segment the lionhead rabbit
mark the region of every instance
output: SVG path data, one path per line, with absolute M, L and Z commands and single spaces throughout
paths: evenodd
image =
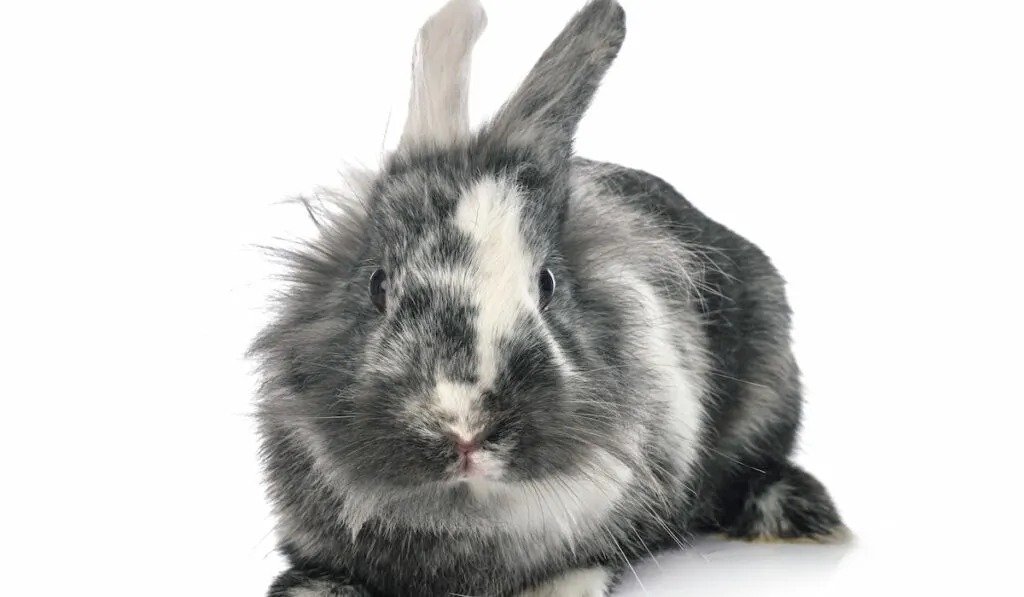
M 789 339 L 790 317 L 782 278 L 759 248 L 699 212 L 663 180 L 641 171 L 575 157 L 574 132 L 625 38 L 625 13 L 615 0 L 591 0 L 573 17 L 491 121 L 474 132 L 467 121 L 469 56 L 487 21 L 478 0 L 452 0 L 423 25 L 417 40 L 408 117 L 400 143 L 360 190 L 317 219 L 318 236 L 288 255 L 291 283 L 282 295 L 279 312 L 253 343 L 263 382 L 258 413 L 268 489 L 278 523 L 280 549 L 291 565 L 270 587 L 270 596 L 517 596 L 596 597 L 610 594 L 631 563 L 664 549 L 680 548 L 696 533 L 718 533 L 745 540 L 833 540 L 846 531 L 825 487 L 789 460 L 801 418 L 801 387 Z

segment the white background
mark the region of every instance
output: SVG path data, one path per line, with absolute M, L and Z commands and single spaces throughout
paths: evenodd
M 0 253 L 2 261 L 0 460 L 0 584 L 3 595 L 259 596 L 279 568 L 259 480 L 249 418 L 252 379 L 242 353 L 262 320 L 263 296 L 272 283 L 268 263 L 250 245 L 302 230 L 294 209 L 276 202 L 336 181 L 344 163 L 374 165 L 401 129 L 411 44 L 417 27 L 441 2 L 341 1 L 263 3 L 179 0 L 174 2 L 5 2 L 0 9 Z M 623 0 L 630 24 L 627 42 L 579 133 L 579 153 L 646 169 L 666 178 L 700 208 L 763 246 L 788 278 L 809 401 L 799 459 L 829 486 L 860 541 L 854 549 L 706 544 L 640 568 L 622 595 L 797 595 L 928 594 L 943 589 L 1019 595 L 1021 339 L 1020 203 L 1024 196 L 1024 22 L 1019 2 L 712 2 Z M 472 110 L 478 121 L 498 106 L 577 7 L 578 0 L 488 0 L 490 23 L 474 58 Z

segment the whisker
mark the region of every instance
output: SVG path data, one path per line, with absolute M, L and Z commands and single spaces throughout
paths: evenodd
M 648 593 L 639 576 L 632 564 L 629 560 L 618 541 L 614 536 L 608 533 L 609 537 L 621 556 L 625 564 L 633 574 L 638 584 L 645 595 L 649 594 Z

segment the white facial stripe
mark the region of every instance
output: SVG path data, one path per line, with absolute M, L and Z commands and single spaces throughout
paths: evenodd
M 418 270 L 415 274 L 418 280 L 435 287 L 447 289 L 458 295 L 472 295 L 475 285 L 473 272 L 462 268 L 435 268 L 431 269 Z M 554 335 L 537 312 L 537 316 L 540 330 L 556 364 L 569 376 L 575 372 L 573 366 L 557 341 Z
M 520 232 L 519 199 L 514 189 L 489 178 L 480 181 L 464 195 L 459 205 L 455 219 L 456 226 L 471 238 L 475 245 L 475 264 L 476 272 L 473 296 L 478 312 L 476 324 L 476 347 L 481 385 L 485 387 L 492 383 L 497 375 L 497 344 L 503 336 L 512 331 L 516 320 L 534 301 L 531 292 L 536 265 L 526 247 Z
M 492 386 L 498 374 L 500 340 L 515 332 L 518 318 L 528 315 L 537 317 L 543 339 L 551 350 L 556 364 L 568 375 L 574 371 L 551 331 L 540 318 L 535 292 L 539 259 L 530 252 L 520 232 L 520 198 L 514 186 L 487 177 L 467 190 L 461 199 L 454 220 L 456 227 L 470 238 L 473 245 L 473 261 L 470 269 L 456 268 L 438 268 L 423 272 L 424 280 L 440 287 L 453 289 L 456 293 L 470 297 L 478 313 L 474 325 L 478 383 L 473 386 L 440 380 L 435 389 L 437 407 L 446 419 L 451 419 L 449 431 L 468 439 L 481 431 L 479 418 L 483 391 Z

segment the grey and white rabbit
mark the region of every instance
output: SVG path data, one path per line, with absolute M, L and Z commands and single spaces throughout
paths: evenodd
M 288 254 L 291 283 L 282 294 L 279 312 L 253 343 L 263 382 L 258 411 L 268 491 L 277 519 L 280 549 L 290 564 L 268 590 L 271 597 L 381 596 L 596 597 L 609 595 L 632 563 L 667 549 L 679 549 L 698 533 L 721 533 L 736 539 L 830 541 L 847 535 L 840 515 L 822 484 L 790 461 L 801 418 L 800 374 L 790 346 L 790 313 L 781 276 L 758 247 L 705 216 L 663 180 L 645 172 L 574 156 L 574 132 L 625 37 L 625 12 L 615 0 L 591 0 L 573 17 L 493 119 L 476 131 L 468 125 L 467 88 L 471 52 L 487 21 L 478 0 L 452 0 L 423 25 L 417 40 L 408 120 L 398 146 L 359 191 L 316 219 L 319 236 Z

